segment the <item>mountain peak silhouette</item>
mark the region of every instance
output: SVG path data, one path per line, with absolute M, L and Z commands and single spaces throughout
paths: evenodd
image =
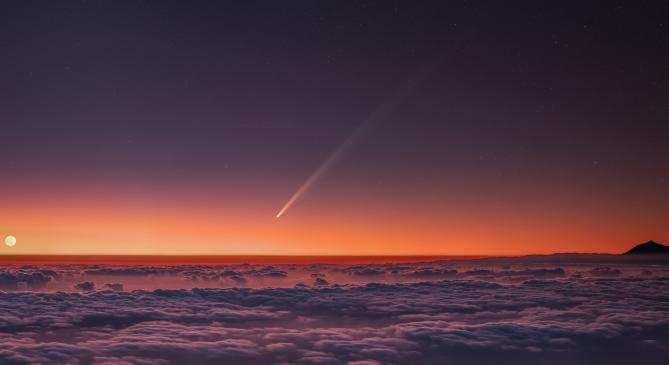
M 669 254 L 669 247 L 651 240 L 647 242 L 640 244 L 634 247 L 624 254 L 661 254 L 665 253 Z

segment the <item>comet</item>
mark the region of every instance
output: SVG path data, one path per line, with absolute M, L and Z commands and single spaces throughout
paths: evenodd
M 345 154 L 374 127 L 391 113 L 421 81 L 427 77 L 428 72 L 423 72 L 422 74 L 409 80 L 405 86 L 399 88 L 365 118 L 361 122 L 352 132 L 319 166 L 299 187 L 283 206 L 276 215 L 277 220 L 296 202 L 333 166 L 342 159 Z

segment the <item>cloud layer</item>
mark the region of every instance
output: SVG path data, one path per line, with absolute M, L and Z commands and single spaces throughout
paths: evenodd
M 669 279 L 666 266 L 560 264 L 555 266 L 490 262 L 336 266 L 330 265 L 306 265 L 217 267 L 213 266 L 127 267 L 97 266 L 5 267 L 0 277 L 5 291 L 0 296 L 0 364 L 65 363 L 98 364 L 218 364 L 222 363 L 267 364 L 471 364 L 505 363 L 522 364 L 663 363 L 669 355 Z M 124 282 L 95 282 L 95 277 L 139 279 L 156 276 L 181 282 L 213 283 L 210 287 L 124 291 Z M 218 287 L 231 277 L 253 280 L 281 280 L 304 279 L 302 283 L 288 287 L 240 288 Z M 66 291 L 47 290 L 50 285 L 71 283 Z

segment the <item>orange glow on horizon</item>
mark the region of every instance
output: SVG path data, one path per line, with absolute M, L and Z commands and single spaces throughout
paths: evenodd
M 429 209 L 425 211 L 394 210 L 366 205 L 353 209 L 344 202 L 333 199 L 326 202 L 328 209 L 304 203 L 289 216 L 277 220 L 271 213 L 272 202 L 257 201 L 227 200 L 223 208 L 203 205 L 197 200 L 179 199 L 149 201 L 121 195 L 101 201 L 72 196 L 27 201 L 9 200 L 0 214 L 2 235 L 14 234 L 20 242 L 14 247 L 2 247 L 1 254 L 50 255 L 347 255 L 413 256 L 462 255 L 516 255 L 564 252 L 586 252 L 619 253 L 628 249 L 631 245 L 651 238 L 661 242 L 669 237 L 663 237 L 661 219 L 648 219 L 645 226 L 626 227 L 610 223 L 626 219 L 612 211 L 609 215 L 586 219 L 587 211 L 569 216 L 559 211 L 537 216 L 531 211 L 513 215 L 492 211 L 474 214 L 435 213 Z

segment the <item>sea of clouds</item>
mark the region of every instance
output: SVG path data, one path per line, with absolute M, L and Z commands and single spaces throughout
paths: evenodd
M 658 263 L 579 261 L 572 257 L 552 260 L 504 259 L 368 265 L 52 265 L 3 265 L 0 269 L 0 364 L 223 364 L 568 364 L 665 364 L 669 356 L 669 265 Z

